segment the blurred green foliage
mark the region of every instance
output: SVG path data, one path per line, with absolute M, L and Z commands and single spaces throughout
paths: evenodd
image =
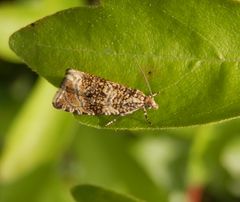
M 142 202 L 142 200 L 138 200 L 133 198 L 133 197 L 124 196 L 120 194 L 95 186 L 91 185 L 82 185 L 75 187 L 72 192 L 74 196 L 75 199 L 79 202 L 90 202 L 94 201 L 103 202 L 109 201 L 120 202 Z
M 51 101 L 56 89 L 43 79 L 37 79 L 35 74 L 30 71 L 25 65 L 12 63 L 13 56 L 8 55 L 8 51 L 0 44 L 1 50 L 5 49 L 1 55 L 0 66 L 0 202 L 23 202 L 27 201 L 36 202 L 71 202 L 76 201 L 71 194 L 71 189 L 78 184 L 91 184 L 151 202 L 183 202 L 190 198 L 192 202 L 204 201 L 231 202 L 240 201 L 240 120 L 237 119 L 212 125 L 207 125 L 199 127 L 152 131 L 124 131 L 100 130 L 80 125 L 70 114 L 54 110 L 51 105 Z M 90 195 L 97 196 L 92 188 L 85 191 L 76 187 L 76 198 Z M 13 8 L 31 1 L 18 1 L 7 5 Z M 110 190 L 108 195 L 106 193 L 106 199 L 113 194 Z M 0 4 L 0 14 L 5 5 Z M 0 23 L 6 19 L 0 15 Z M 53 10 L 58 1 L 52 4 Z M 16 22 L 17 27 L 23 25 Z M 30 19 L 32 16 L 22 16 Z M 20 15 L 29 15 L 27 12 Z M 5 25 L 4 30 L 9 28 Z
M 0 56 L 8 60 L 15 62 L 20 62 L 19 58 L 9 49 L 8 43 L 8 39 L 11 34 L 15 31 L 28 24 L 40 18 L 53 13 L 62 9 L 80 5 L 84 1 L 78 0 L 19 0 L 14 2 L 10 1 L 6 1 L 0 2 L 0 36 L 1 34 L 0 41 Z

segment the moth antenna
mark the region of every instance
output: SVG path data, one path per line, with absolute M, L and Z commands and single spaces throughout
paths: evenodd
M 137 64 L 143 75 L 143 76 L 148 88 L 151 95 L 152 97 L 153 95 L 152 90 L 148 80 L 143 70 L 137 61 Z

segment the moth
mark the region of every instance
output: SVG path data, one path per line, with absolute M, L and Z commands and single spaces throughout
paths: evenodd
M 68 69 L 62 82 L 60 87 L 55 96 L 53 100 L 53 106 L 58 109 L 59 109 L 79 115 L 115 115 L 124 116 L 132 113 L 136 111 L 141 109 L 144 111 L 144 115 L 147 121 L 150 123 L 148 119 L 147 113 L 147 109 L 158 109 L 158 105 L 153 98 L 158 94 L 145 95 L 142 91 L 124 86 L 124 85 L 107 80 L 103 78 L 80 71 L 72 69 Z M 111 124 L 117 120 L 115 119 L 107 123 L 106 126 Z M 144 77 L 147 82 L 148 86 L 151 89 L 149 84 L 144 74 Z

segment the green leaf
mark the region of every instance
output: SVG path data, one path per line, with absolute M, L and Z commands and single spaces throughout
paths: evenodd
M 112 124 L 109 128 L 128 129 L 180 127 L 219 121 L 235 117 L 240 115 L 240 72 L 239 63 L 240 41 L 240 5 L 237 1 L 215 0 L 191 0 L 187 1 L 163 0 L 150 0 L 138 1 L 134 0 L 110 1 L 105 0 L 100 7 L 84 7 L 69 9 L 45 18 L 30 25 L 15 33 L 10 39 L 10 46 L 32 69 L 56 86 L 59 86 L 67 68 L 73 68 L 99 76 L 104 78 L 143 91 L 146 95 L 150 93 L 140 69 L 145 73 L 153 92 L 161 92 L 154 98 L 159 105 L 159 110 L 148 110 L 148 115 L 153 125 L 148 124 L 144 118 L 142 109 L 131 115 L 118 118 L 116 123 Z M 115 117 L 97 116 L 76 116 L 81 123 L 98 127 L 102 127 Z
M 114 192 L 109 190 L 103 189 L 103 188 L 91 185 L 79 185 L 73 189 L 72 193 L 74 197 L 77 202 L 141 202 L 143 200 L 140 200 Z

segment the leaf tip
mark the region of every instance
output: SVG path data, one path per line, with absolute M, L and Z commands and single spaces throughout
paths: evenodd
M 15 53 L 16 53 L 16 47 L 15 43 L 16 45 L 17 32 L 14 32 L 14 33 L 10 35 L 8 43 L 11 50 Z

